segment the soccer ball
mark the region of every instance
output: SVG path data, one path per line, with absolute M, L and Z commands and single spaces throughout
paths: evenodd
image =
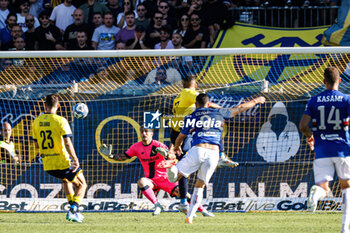
M 82 119 L 86 117 L 88 114 L 89 110 L 86 104 L 82 103 L 77 103 L 73 108 L 73 116 L 78 119 Z

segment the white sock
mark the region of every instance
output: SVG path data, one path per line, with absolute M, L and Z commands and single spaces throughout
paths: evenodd
M 202 203 L 203 195 L 204 188 L 194 188 L 193 195 L 192 193 L 191 201 L 188 213 L 187 212 L 187 217 L 190 217 L 192 220 L 200 204 Z
M 317 201 L 325 197 L 326 197 L 327 194 L 325 190 L 321 187 L 317 185 L 313 185 L 316 187 L 316 190 L 314 194 L 314 199 L 318 200 Z
M 342 231 L 340 232 L 349 232 L 350 218 L 350 188 L 345 188 L 347 189 L 342 190 Z
M 171 166 L 173 167 L 167 168 L 167 170 L 168 180 L 173 183 L 175 183 L 177 181 L 178 175 L 178 170 L 176 166 Z

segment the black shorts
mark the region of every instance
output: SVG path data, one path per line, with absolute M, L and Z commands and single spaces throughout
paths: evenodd
M 62 170 L 48 170 L 47 173 L 51 175 L 62 180 L 66 179 L 71 182 L 75 179 L 75 177 L 83 170 L 79 167 L 75 172 L 72 172 L 72 168 L 70 166 L 70 168 Z

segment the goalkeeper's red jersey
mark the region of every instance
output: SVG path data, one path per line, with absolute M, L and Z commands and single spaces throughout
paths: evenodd
M 132 145 L 125 153 L 127 156 L 132 157 L 138 157 L 144 170 L 145 176 L 146 177 L 151 179 L 153 178 L 157 178 L 161 177 L 163 178 L 167 178 L 167 174 L 166 169 L 161 169 L 156 166 L 162 161 L 165 160 L 163 156 L 158 153 L 154 150 L 158 147 L 165 148 L 167 149 L 167 146 L 160 142 L 155 140 L 151 140 L 153 141 L 148 145 L 147 146 L 143 145 L 142 141 L 139 142 Z

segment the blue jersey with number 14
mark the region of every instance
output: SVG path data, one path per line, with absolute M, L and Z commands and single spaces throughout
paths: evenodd
M 207 143 L 216 145 L 221 146 L 221 135 L 222 135 L 225 118 L 229 118 L 231 114 L 231 109 L 222 109 L 202 108 L 197 109 L 191 114 L 185 117 L 184 121 L 184 125 L 180 133 L 187 135 L 194 129 L 192 147 L 201 143 Z
M 312 129 L 315 141 L 315 158 L 340 157 L 350 156 L 349 120 L 350 112 L 350 99 L 349 95 L 344 94 L 336 90 L 327 90 L 309 100 L 304 113 L 308 115 L 312 118 Z

